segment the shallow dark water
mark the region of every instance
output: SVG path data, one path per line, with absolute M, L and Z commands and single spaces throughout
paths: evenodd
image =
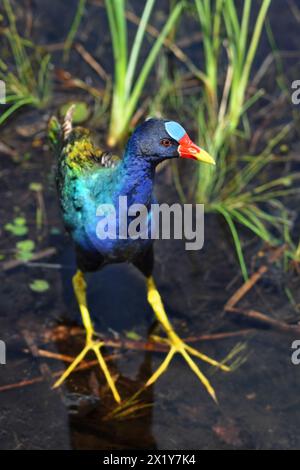
M 153 387 L 140 395 L 141 404 L 150 404 L 148 408 L 139 409 L 122 420 L 108 417 L 115 405 L 97 368 L 75 373 L 60 391 L 52 391 L 49 373 L 65 369 L 62 361 L 34 356 L 27 352 L 24 336 L 31 334 L 39 348 L 72 356 L 83 347 L 81 335 L 46 343 L 41 337 L 61 326 L 73 327 L 81 323 L 71 286 L 71 278 L 75 268 L 72 246 L 63 231 L 51 175 L 53 158 L 46 146 L 43 133 L 41 146 L 34 148 L 32 142 L 35 135 L 25 139 L 18 135 L 16 128 L 48 118 L 50 111 L 46 113 L 28 110 L 14 117 L 1 133 L 1 140 L 17 150 L 20 160 L 16 161 L 6 155 L 1 155 L 0 190 L 2 203 L 0 207 L 1 225 L 0 251 L 9 258 L 17 240 L 1 228 L 17 214 L 25 215 L 29 229 L 28 238 L 36 240 L 38 250 L 55 247 L 58 254 L 39 261 L 50 265 L 20 267 L 0 273 L 0 336 L 7 344 L 7 365 L 0 367 L 0 387 L 43 376 L 43 381 L 0 392 L 0 449 L 130 449 L 134 448 L 161 449 L 295 449 L 300 447 L 299 427 L 300 421 L 300 368 L 291 364 L 291 342 L 297 338 L 261 329 L 256 325 L 236 320 L 223 313 L 224 304 L 242 282 L 228 231 L 216 216 L 206 216 L 205 249 L 195 253 L 185 251 L 182 241 L 160 241 L 156 243 L 156 259 L 155 276 L 170 316 L 178 332 L 184 337 L 220 332 L 251 330 L 247 335 L 224 339 L 197 342 L 196 347 L 210 356 L 222 359 L 240 342 L 247 348 L 240 354 L 248 358 L 238 369 L 228 374 L 213 371 L 200 362 L 201 369 L 206 372 L 215 388 L 219 399 L 219 407 L 214 404 L 185 363 L 179 358 L 174 359 L 167 372 Z M 133 268 L 124 265 L 107 268 L 89 277 L 89 303 L 97 331 L 108 338 L 126 337 L 126 332 L 135 332 L 144 341 L 152 327 L 153 316 L 146 300 L 143 279 Z M 288 286 L 299 304 L 299 277 L 283 274 L 279 266 L 274 266 L 242 302 L 244 307 L 260 310 L 274 318 L 296 322 L 299 316 L 286 297 L 284 290 Z M 162 360 L 162 353 L 109 348 L 106 352 L 118 354 L 108 365 L 118 378 L 118 387 L 123 398 L 127 399 L 139 390 Z M 42 3 L 35 7 L 38 20 L 35 34 L 47 43 L 62 41 L 70 10 L 61 2 Z M 271 17 L 279 47 L 296 49 L 298 26 L 288 10 L 274 6 Z M 60 229 L 53 234 L 48 228 L 43 235 L 37 231 L 35 223 L 36 197 L 27 187 L 34 181 L 42 182 L 49 228 Z M 157 176 L 157 199 L 167 202 L 178 201 L 178 196 L 170 180 L 170 172 L 167 167 Z M 263 245 L 249 239 L 248 263 L 255 270 L 265 259 L 251 261 Z M 85 19 L 81 40 L 89 30 L 88 41 L 91 50 L 101 48 L 101 42 Z M 38 294 L 31 291 L 28 285 L 35 279 L 46 279 L 51 287 L 47 292 Z M 70 65 L 73 74 L 85 77 L 86 65 L 73 56 Z M 52 27 L 60 8 L 65 20 Z M 100 9 L 96 9 L 99 20 L 106 24 Z M 262 47 L 262 58 L 268 52 L 266 41 Z M 290 148 L 297 154 L 297 143 L 295 139 Z M 289 27 L 289 35 L 280 34 L 284 27 Z M 109 64 L 109 57 L 103 53 L 103 63 Z M 23 157 L 29 152 L 31 156 L 25 162 Z

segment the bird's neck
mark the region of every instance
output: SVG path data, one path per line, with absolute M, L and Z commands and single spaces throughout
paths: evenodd
M 118 184 L 119 188 L 118 195 L 127 196 L 128 205 L 135 204 L 142 204 L 148 207 L 151 204 L 155 172 L 155 164 L 142 156 L 137 155 L 133 150 L 127 148 L 124 155 L 122 162 L 119 166 L 118 171 Z

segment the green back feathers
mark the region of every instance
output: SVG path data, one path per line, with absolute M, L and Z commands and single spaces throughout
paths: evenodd
M 100 149 L 96 148 L 91 139 L 91 135 L 89 130 L 79 127 L 73 128 L 70 116 L 67 115 L 62 126 L 56 117 L 51 118 L 48 125 L 48 139 L 53 152 L 59 161 L 63 160 L 71 170 L 79 171 L 94 166 L 95 162 L 101 157 L 102 153 Z
M 91 137 L 90 131 L 86 129 L 79 127 L 75 127 L 72 131 L 67 140 L 63 150 L 68 166 L 73 170 L 77 171 L 90 169 L 95 167 L 95 163 L 99 162 L 103 152 L 93 144 Z
M 89 130 L 82 127 L 77 127 L 73 128 L 72 121 L 72 116 L 75 108 L 71 106 L 66 114 L 63 124 L 61 125 L 56 117 L 52 117 L 49 122 L 48 129 L 48 138 L 52 149 L 59 163 L 65 170 L 69 169 L 73 173 L 78 174 L 83 171 L 93 170 L 96 168 L 114 168 L 120 160 L 118 157 L 104 152 L 98 147 L 93 142 L 92 136 Z

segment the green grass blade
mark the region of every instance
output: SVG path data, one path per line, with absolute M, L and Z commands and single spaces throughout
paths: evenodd
M 247 43 L 249 27 L 249 22 L 251 10 L 251 0 L 245 0 L 244 3 L 243 14 L 242 18 L 240 34 L 239 43 L 239 63 L 242 64 L 244 60 L 245 54 L 247 50 Z M 242 70 L 239 71 L 242 72 Z
M 248 272 L 243 253 L 243 251 L 239 235 L 232 218 L 229 212 L 224 208 L 220 205 L 216 208 L 223 216 L 227 223 L 229 228 L 232 235 L 238 258 L 238 259 L 241 269 L 242 274 L 245 281 L 248 280 Z
M 133 44 L 129 60 L 128 65 L 126 76 L 126 85 L 125 87 L 126 91 L 126 95 L 129 96 L 136 68 L 137 62 L 141 47 L 144 37 L 146 28 L 154 5 L 156 0 L 147 0 L 144 9 L 138 28 Z
M 259 42 L 261 35 L 263 26 L 269 7 L 271 3 L 271 0 L 263 0 L 260 9 L 256 22 L 252 38 L 250 43 L 249 48 L 246 59 L 241 82 L 241 89 L 244 90 L 246 89 L 246 84 L 248 83 L 250 72 Z
M 65 42 L 64 47 L 63 60 L 66 61 L 69 59 L 70 51 L 79 28 L 84 12 L 86 4 L 86 0 L 79 0 L 78 3 L 76 13 L 69 32 Z
M 124 119 L 125 125 L 129 122 L 136 107 L 139 98 L 141 94 L 146 81 L 152 68 L 165 39 L 169 33 L 171 29 L 176 22 L 181 12 L 183 7 L 183 3 L 181 2 L 177 4 L 167 21 L 159 36 L 154 43 L 150 52 L 141 70 L 137 79 L 129 100 L 126 107 L 126 113 Z
M 28 98 L 18 101 L 3 113 L 0 117 L 0 125 L 2 125 L 8 118 L 11 115 L 17 110 L 26 105 L 29 105 L 34 103 L 34 99 L 31 97 L 29 98 Z

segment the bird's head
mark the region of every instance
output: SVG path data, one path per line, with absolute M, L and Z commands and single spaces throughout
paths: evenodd
M 199 147 L 191 140 L 186 131 L 178 122 L 152 118 L 147 120 L 136 129 L 129 141 L 129 148 L 133 146 L 135 154 L 143 158 L 145 158 L 157 163 L 170 158 L 184 158 L 191 159 L 215 165 L 214 159 L 204 150 Z

